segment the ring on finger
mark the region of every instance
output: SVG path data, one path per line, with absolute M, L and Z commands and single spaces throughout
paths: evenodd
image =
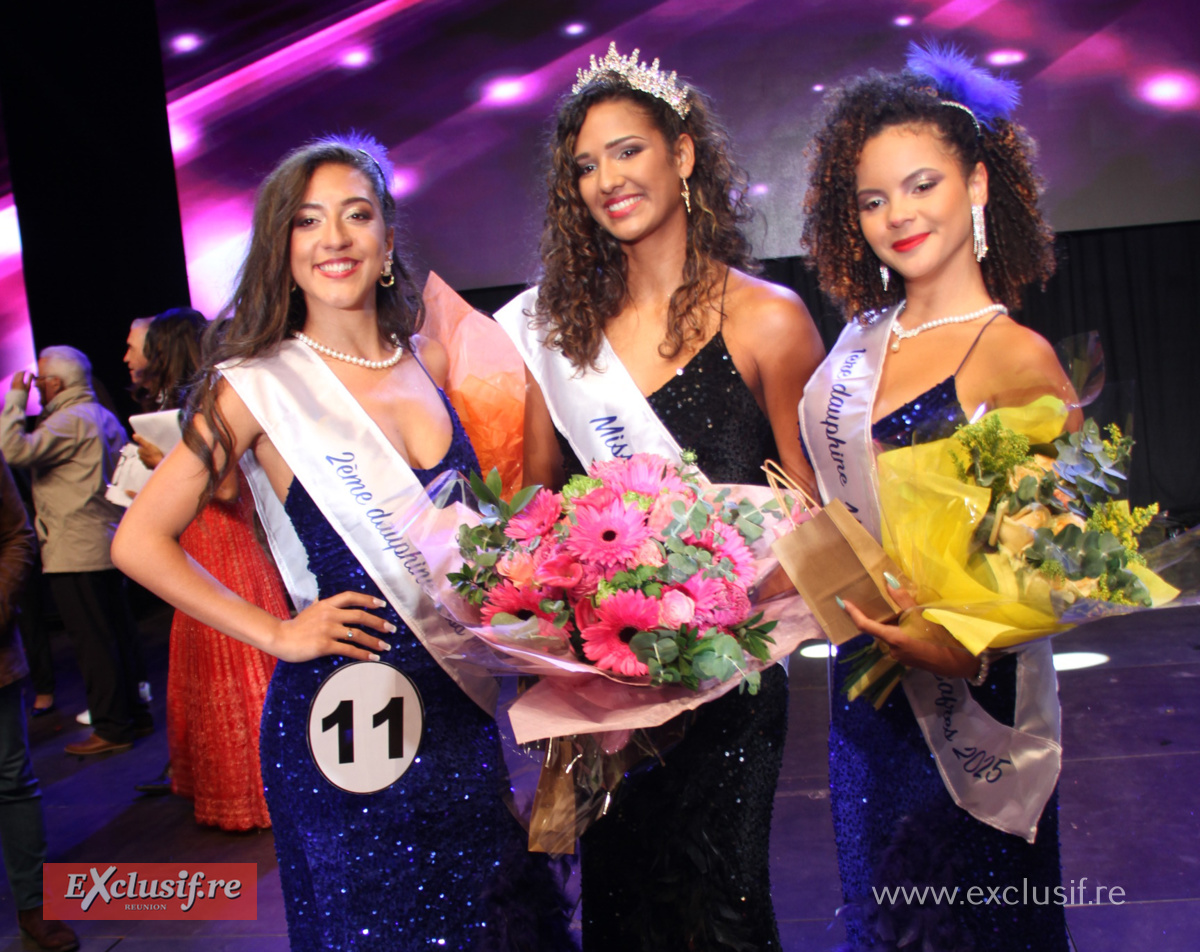
M 354 641 L 356 634 L 356 630 L 352 628 L 346 628 L 344 637 L 348 640 Z

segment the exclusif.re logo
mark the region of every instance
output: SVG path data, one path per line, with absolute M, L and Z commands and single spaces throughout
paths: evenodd
M 44 916 L 69 920 L 257 920 L 257 864 L 253 863 L 46 863 L 43 869 Z

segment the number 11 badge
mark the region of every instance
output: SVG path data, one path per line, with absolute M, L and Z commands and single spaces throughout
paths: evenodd
M 413 763 L 419 750 L 424 724 L 423 702 L 416 686 L 402 671 L 385 662 L 355 662 L 341 665 L 323 681 L 311 702 L 308 720 L 308 742 L 312 758 L 319 771 L 331 784 L 347 792 L 369 794 L 386 788 L 397 781 Z

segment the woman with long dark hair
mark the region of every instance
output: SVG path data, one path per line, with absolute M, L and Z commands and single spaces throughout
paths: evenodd
M 678 461 L 683 450 L 694 450 L 699 468 L 715 482 L 763 483 L 761 464 L 776 457 L 799 479 L 811 477 L 798 443 L 796 406 L 805 380 L 824 352 L 804 304 L 791 292 L 757 278 L 743 226 L 751 214 L 745 198 L 747 182 L 710 102 L 700 91 L 615 50 L 585 72 L 558 108 L 552 140 L 540 283 L 497 314 L 527 362 L 525 482 L 555 486 L 593 462 L 648 451 Z M 786 733 L 787 681 L 783 667 L 766 670 L 757 696 L 732 692 L 702 708 L 683 742 L 648 772 L 627 779 L 611 811 L 583 835 L 581 855 L 584 949 L 779 949 L 779 940 L 770 893 L 768 851 L 772 805 Z
M 178 610 L 172 619 L 167 690 L 167 722 L 170 791 L 194 801 L 196 822 L 235 831 L 271 827 L 259 760 L 260 722 L 267 688 L 276 658 L 232 638 Z M 237 472 L 186 528 L 178 541 L 187 554 L 232 592 L 283 620 L 290 616 L 281 576 L 257 539 L 254 529 L 254 503 L 246 479 Z M 202 314 L 191 308 L 174 308 L 155 316 L 147 326 L 142 347 L 145 364 L 138 379 L 143 404 L 149 410 L 169 411 L 181 408 L 201 362 L 201 339 L 208 325 Z M 164 457 L 158 446 L 135 434 L 142 462 L 153 470 Z M 141 785 L 156 793 L 157 784 Z
M 824 290 L 844 309 L 849 324 L 805 390 L 800 423 L 823 499 L 840 498 L 878 539 L 882 530 L 873 459 L 875 449 L 948 434 L 980 408 L 1019 406 L 1047 393 L 1070 401 L 1074 396 L 1049 344 L 1011 319 L 1028 285 L 1043 283 L 1053 270 L 1052 235 L 1038 209 L 1039 183 L 1032 163 L 1033 143 L 1009 116 L 1017 101 L 1015 84 L 993 77 L 953 50 L 913 48 L 902 73 L 854 78 L 832 93 L 812 147 L 804 236 Z M 842 698 L 847 666 L 835 663 L 830 748 L 831 798 L 850 945 L 853 949 L 1003 950 L 1067 948 L 1062 902 L 1011 902 L 1026 883 L 1044 898 L 1060 885 L 1057 796 L 1059 710 L 1049 649 L 1045 641 L 1001 658 L 974 657 L 947 635 L 942 643 L 914 638 L 899 627 L 875 623 L 848 601 L 845 608 L 861 630 L 883 642 L 891 656 L 914 671 L 877 711 L 869 702 Z M 959 904 L 880 898 L 880 890 L 895 886 L 960 888 Z M 998 768 L 968 777 L 953 750 L 967 751 L 983 736 Z M 968 905 L 967 890 L 972 886 L 997 887 L 1004 900 Z M 922 734 L 921 723 L 944 722 L 955 742 L 947 747 Z M 897 587 L 897 602 L 912 604 Z
M 280 658 L 268 690 L 261 739 L 262 762 L 293 950 L 418 948 L 479 949 L 569 949 L 560 896 L 543 858 L 526 854 L 523 832 L 501 799 L 507 785 L 498 733 L 489 710 L 496 694 L 492 680 L 456 659 L 460 636 L 439 617 L 417 582 L 428 569 L 409 540 L 407 517 L 421 508 L 427 486 L 445 471 L 477 468 L 470 444 L 438 383 L 447 370 L 444 350 L 418 335 L 424 311 L 410 272 L 396 250 L 388 159 L 380 145 L 368 137 L 336 137 L 313 142 L 287 155 L 259 189 L 249 252 L 230 309 L 195 385 L 184 446 L 170 453 L 125 517 L 113 553 L 125 571 L 198 620 Z M 238 463 L 246 468 L 269 539 L 299 614 L 284 621 L 239 597 L 187 558 L 176 539 Z

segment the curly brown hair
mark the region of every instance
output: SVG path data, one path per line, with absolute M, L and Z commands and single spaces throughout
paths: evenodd
M 319 138 L 287 154 L 263 182 L 257 194 L 249 248 L 232 299 L 205 334 L 204 359 L 189 401 L 183 439 L 205 464 L 211 476 L 204 503 L 233 468 L 233 436 L 216 403 L 220 362 L 264 356 L 274 352 L 282 341 L 303 327 L 307 316 L 304 294 L 293 282 L 290 266 L 291 227 L 313 174 L 321 165 L 345 165 L 362 173 L 373 186 L 385 227 L 393 227 L 397 209 L 389 188 L 391 166 L 385 149 L 371 136 L 355 133 Z M 400 255 L 398 240 L 393 243 L 392 260 L 393 286 L 375 286 L 378 329 L 381 341 L 407 346 L 424 321 L 424 305 L 412 271 Z M 205 440 L 193 425 L 196 413 L 204 417 L 215 443 Z M 215 451 L 220 447 L 221 463 L 217 464 Z
M 692 206 L 687 229 L 687 251 L 682 282 L 669 301 L 666 338 L 658 350 L 667 360 L 676 357 L 685 346 L 702 340 L 705 334 L 704 307 L 712 300 L 727 267 L 756 272 L 757 266 L 742 228 L 753 216 L 745 198 L 748 176 L 734 161 L 729 137 L 705 95 L 693 87 L 688 90 L 689 114 L 684 120 L 664 101 L 628 86 L 619 75 L 603 75 L 560 102 L 550 143 L 550 164 L 547 174 L 548 200 L 540 246 L 542 274 L 536 308 L 537 321 L 548 328 L 545 344 L 564 353 L 576 368 L 594 367 L 602 344 L 604 326 L 627 302 L 626 261 L 620 243 L 592 217 L 579 192 L 575 148 L 578 135 L 591 106 L 611 100 L 627 100 L 644 111 L 671 147 L 686 133 L 695 144 L 695 164 L 689 183 Z
M 985 285 L 993 299 L 1019 310 L 1024 289 L 1032 283 L 1044 284 L 1054 271 L 1053 234 L 1037 206 L 1042 184 L 1033 166 L 1037 146 L 1022 127 L 1002 117 L 978 128 L 969 113 L 939 98 L 928 77 L 906 70 L 896 74 L 874 72 L 848 81 L 827 95 L 824 122 L 809 146 L 809 182 L 804 201 L 803 246 L 816 268 L 822 290 L 841 308 L 846 319 L 899 302 L 905 295 L 903 276 L 893 273 L 889 289 L 884 291 L 879 272 L 880 262 L 862 235 L 856 193 L 856 168 L 865 142 L 885 128 L 913 124 L 928 125 L 959 156 L 965 176 L 981 161 L 988 171 L 988 199 L 985 216 L 990 254 L 980 263 Z

